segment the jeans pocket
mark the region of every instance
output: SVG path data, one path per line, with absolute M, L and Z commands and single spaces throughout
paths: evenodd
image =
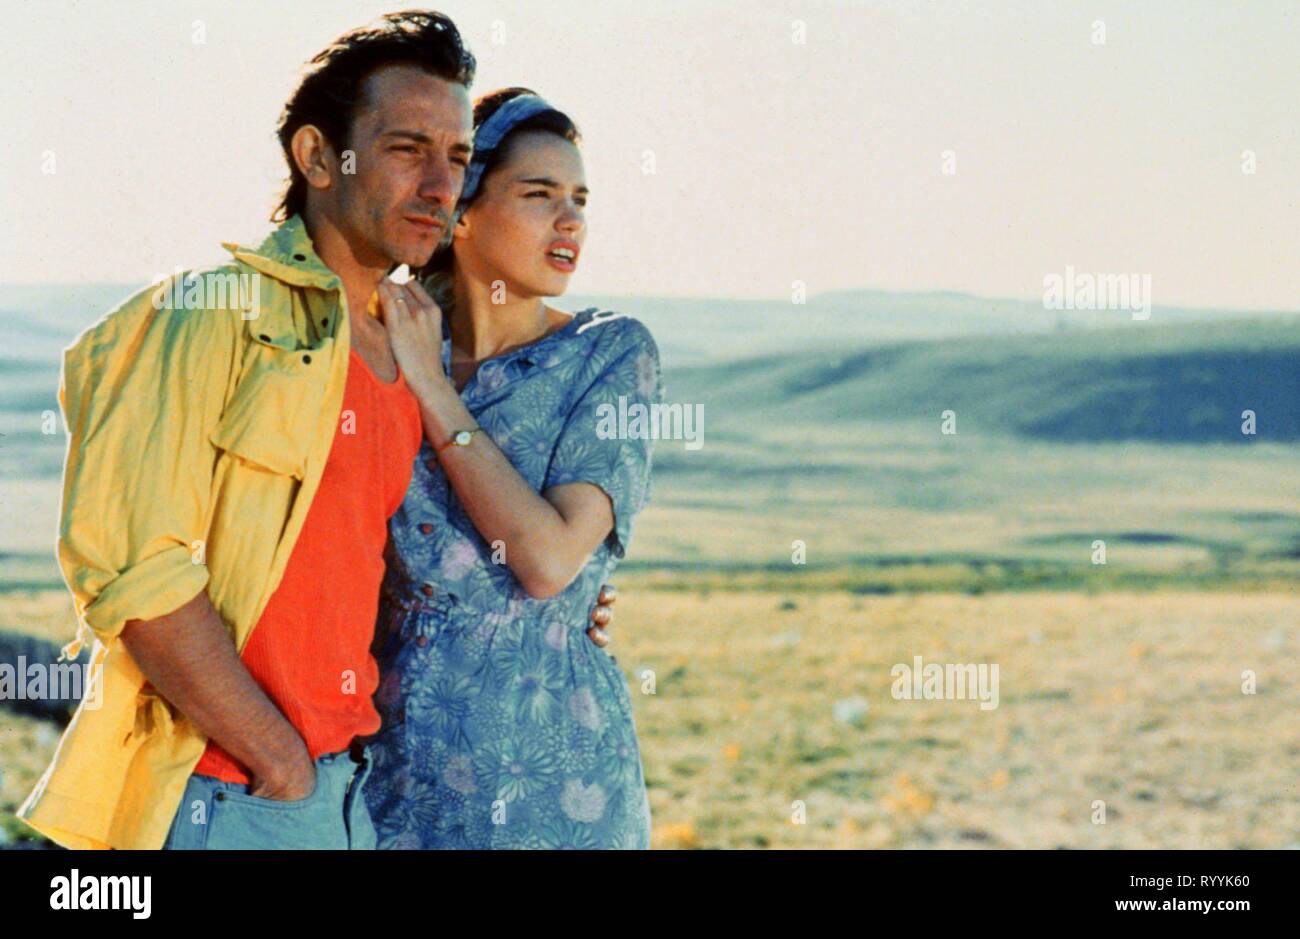
M 208 849 L 245 850 L 318 850 L 322 849 L 347 850 L 348 836 L 344 813 L 344 789 L 337 784 L 337 770 L 317 764 L 317 784 L 311 795 L 299 800 L 278 800 L 265 798 L 234 790 L 222 790 L 213 795 L 207 845 Z
M 290 811 L 306 807 L 320 795 L 325 782 L 324 773 L 321 767 L 317 765 L 314 788 L 311 793 L 303 798 L 292 800 L 283 800 L 253 795 L 251 791 L 251 785 L 242 787 L 246 791 L 232 790 L 224 790 L 216 797 L 222 801 L 230 801 L 262 807 L 275 810 Z

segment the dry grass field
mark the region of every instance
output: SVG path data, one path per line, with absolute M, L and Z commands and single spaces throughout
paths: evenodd
M 923 594 L 870 597 L 760 592 L 696 594 L 627 592 L 612 649 L 630 677 L 650 789 L 656 847 L 751 847 L 1276 848 L 1300 844 L 1300 734 L 1295 716 L 1300 702 L 1300 600 L 1290 594 L 1168 592 L 1089 595 L 1075 593 Z M 926 661 L 999 664 L 1000 705 L 985 711 L 973 700 L 907 701 L 892 698 L 890 668 L 919 655 Z M 1243 671 L 1257 674 L 1257 694 L 1242 694 Z M 646 669 L 654 671 L 655 695 L 639 694 Z M 806 823 L 792 823 L 796 799 L 806 806 Z M 1105 824 L 1092 822 L 1096 800 L 1105 801 Z
M 1292 593 L 1166 592 L 1085 594 L 1072 592 L 930 593 L 860 596 L 849 593 L 679 592 L 644 589 L 625 579 L 611 650 L 629 678 L 651 793 L 656 848 L 1057 848 L 1272 848 L 1300 846 L 1300 678 L 1300 601 Z M 918 655 L 926 662 L 998 664 L 999 706 L 983 711 L 975 700 L 894 700 L 890 667 Z M 54 725 L 0 711 L 0 810 L 10 814 L 32 785 L 57 740 Z M 2 620 L 58 640 L 67 598 L 54 591 L 0 596 Z M 9 815 L 0 838 L 22 839 L 22 826 Z M 1256 673 L 1256 694 L 1242 693 L 1242 674 Z M 1105 824 L 1093 822 L 1097 800 L 1105 802 Z M 805 822 L 794 823 L 796 801 L 803 803 Z

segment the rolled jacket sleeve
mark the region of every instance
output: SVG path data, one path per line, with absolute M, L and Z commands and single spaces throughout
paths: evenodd
M 203 562 L 216 452 L 207 438 L 220 416 L 234 361 L 239 324 L 239 311 L 154 309 L 155 288 L 150 288 L 127 301 L 84 332 L 64 353 L 58 396 L 68 434 L 57 549 L 59 565 L 73 596 L 79 619 L 105 644 L 119 634 L 128 620 L 148 620 L 174 611 L 206 589 L 209 571 Z

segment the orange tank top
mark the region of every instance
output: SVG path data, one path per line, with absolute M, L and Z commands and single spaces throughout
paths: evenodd
M 378 667 L 369 650 L 374 634 L 388 520 L 402 503 L 423 436 L 418 404 L 401 374 L 391 383 L 382 383 L 352 348 L 341 414 L 322 479 L 282 577 L 240 656 L 250 673 L 304 739 L 312 758 L 347 749 L 354 737 L 375 733 L 382 722 L 371 700 L 378 684 Z M 241 784 L 251 781 L 245 768 L 211 739 L 194 772 Z

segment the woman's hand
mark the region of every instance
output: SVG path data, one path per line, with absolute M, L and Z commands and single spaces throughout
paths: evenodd
M 377 289 L 383 321 L 394 357 L 409 388 L 419 397 L 424 397 L 448 382 L 442 363 L 442 311 L 425 290 L 414 280 L 399 286 L 386 277 L 381 280 Z

